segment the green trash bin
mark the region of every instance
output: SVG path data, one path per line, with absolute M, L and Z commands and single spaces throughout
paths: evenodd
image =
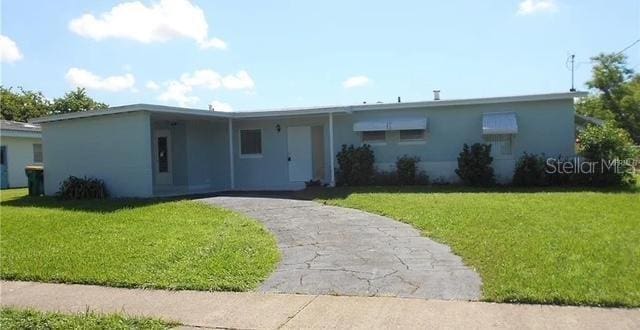
M 33 164 L 25 167 L 25 172 L 28 179 L 28 190 L 29 196 L 40 196 L 44 194 L 43 165 Z

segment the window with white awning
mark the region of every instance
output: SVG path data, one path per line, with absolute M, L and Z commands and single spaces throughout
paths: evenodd
M 355 122 L 352 129 L 356 132 L 377 131 L 391 131 L 414 130 L 426 130 L 428 126 L 428 121 L 426 117 L 417 117 L 413 118 L 408 117 L 404 118 L 399 118 L 381 119 L 362 121 Z
M 492 158 L 500 159 L 511 158 L 513 154 L 513 135 L 518 133 L 518 127 L 515 113 L 511 112 L 503 112 L 501 113 L 487 113 L 483 114 L 482 129 L 482 133 L 485 141 L 492 146 L 491 151 Z
M 487 113 L 483 114 L 482 129 L 482 134 L 485 135 L 518 134 L 518 127 L 516 118 L 516 114 L 512 112 L 506 112 L 504 113 Z
M 386 131 L 388 127 L 388 121 L 386 120 L 371 120 L 367 121 L 361 121 L 354 123 L 353 130 L 357 132 L 378 131 Z

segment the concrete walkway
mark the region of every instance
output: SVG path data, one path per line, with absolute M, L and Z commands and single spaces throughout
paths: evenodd
M 463 264 L 461 258 L 453 254 L 448 246 L 437 243 L 423 236 L 411 226 L 388 218 L 356 210 L 322 205 L 315 202 L 278 198 L 240 197 L 209 197 L 200 201 L 238 211 L 262 222 L 276 236 L 282 255 L 282 260 L 277 269 L 260 288 L 262 292 L 409 297 L 418 298 L 476 300 L 481 296 L 481 279 L 475 272 Z
M 409 329 L 442 328 L 503 328 L 520 329 L 541 328 L 610 329 L 640 329 L 640 309 L 604 309 L 600 308 L 499 304 L 475 302 L 431 300 L 383 297 L 358 297 L 249 293 L 237 293 L 124 289 L 82 285 L 51 284 L 28 282 L 12 282 L 2 281 L 0 285 L 0 305 L 72 313 L 90 311 L 155 317 L 176 321 L 188 327 L 250 329 L 290 329 L 313 328 L 368 329 L 405 328 Z

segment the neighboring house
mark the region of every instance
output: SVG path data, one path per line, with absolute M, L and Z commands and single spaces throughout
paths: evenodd
M 25 166 L 34 163 L 41 163 L 43 154 L 42 149 L 41 130 L 39 125 L 5 120 L 0 120 L 0 184 L 2 189 L 9 188 L 23 187 L 27 186 L 27 178 L 25 172 Z
M 604 120 L 593 117 L 582 115 L 576 113 L 575 116 L 575 122 L 576 136 L 581 132 L 589 125 L 593 125 L 602 126 L 606 123 L 605 122 Z
M 130 196 L 143 197 L 231 190 L 278 190 L 303 188 L 307 180 L 316 179 L 328 184 L 334 184 L 336 165 L 335 156 L 343 144 L 371 144 L 379 170 L 392 168 L 397 158 L 404 155 L 418 156 L 421 160 L 420 165 L 433 180 L 456 181 L 457 158 L 464 144 L 480 142 L 493 144 L 494 166 L 498 179 L 504 182 L 510 180 L 516 160 L 524 152 L 574 156 L 574 98 L 587 95 L 579 92 L 504 97 L 310 108 L 247 112 L 221 112 L 141 104 L 116 107 L 103 110 L 53 116 L 33 120 L 43 126 L 46 195 L 53 194 L 61 181 L 72 175 L 97 177 L 104 180 L 113 196 Z

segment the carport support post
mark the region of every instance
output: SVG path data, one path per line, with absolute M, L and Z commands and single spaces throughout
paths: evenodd
M 230 178 L 230 186 L 231 190 L 235 189 L 234 170 L 234 159 L 233 138 L 233 129 L 232 118 L 228 118 L 228 127 L 229 149 L 229 162 L 230 170 L 229 168 Z
M 333 187 L 335 186 L 335 179 L 334 160 L 335 156 L 334 151 L 334 146 L 333 125 L 333 113 L 329 111 L 329 130 L 330 158 L 330 172 L 331 170 L 330 179 L 330 186 Z

